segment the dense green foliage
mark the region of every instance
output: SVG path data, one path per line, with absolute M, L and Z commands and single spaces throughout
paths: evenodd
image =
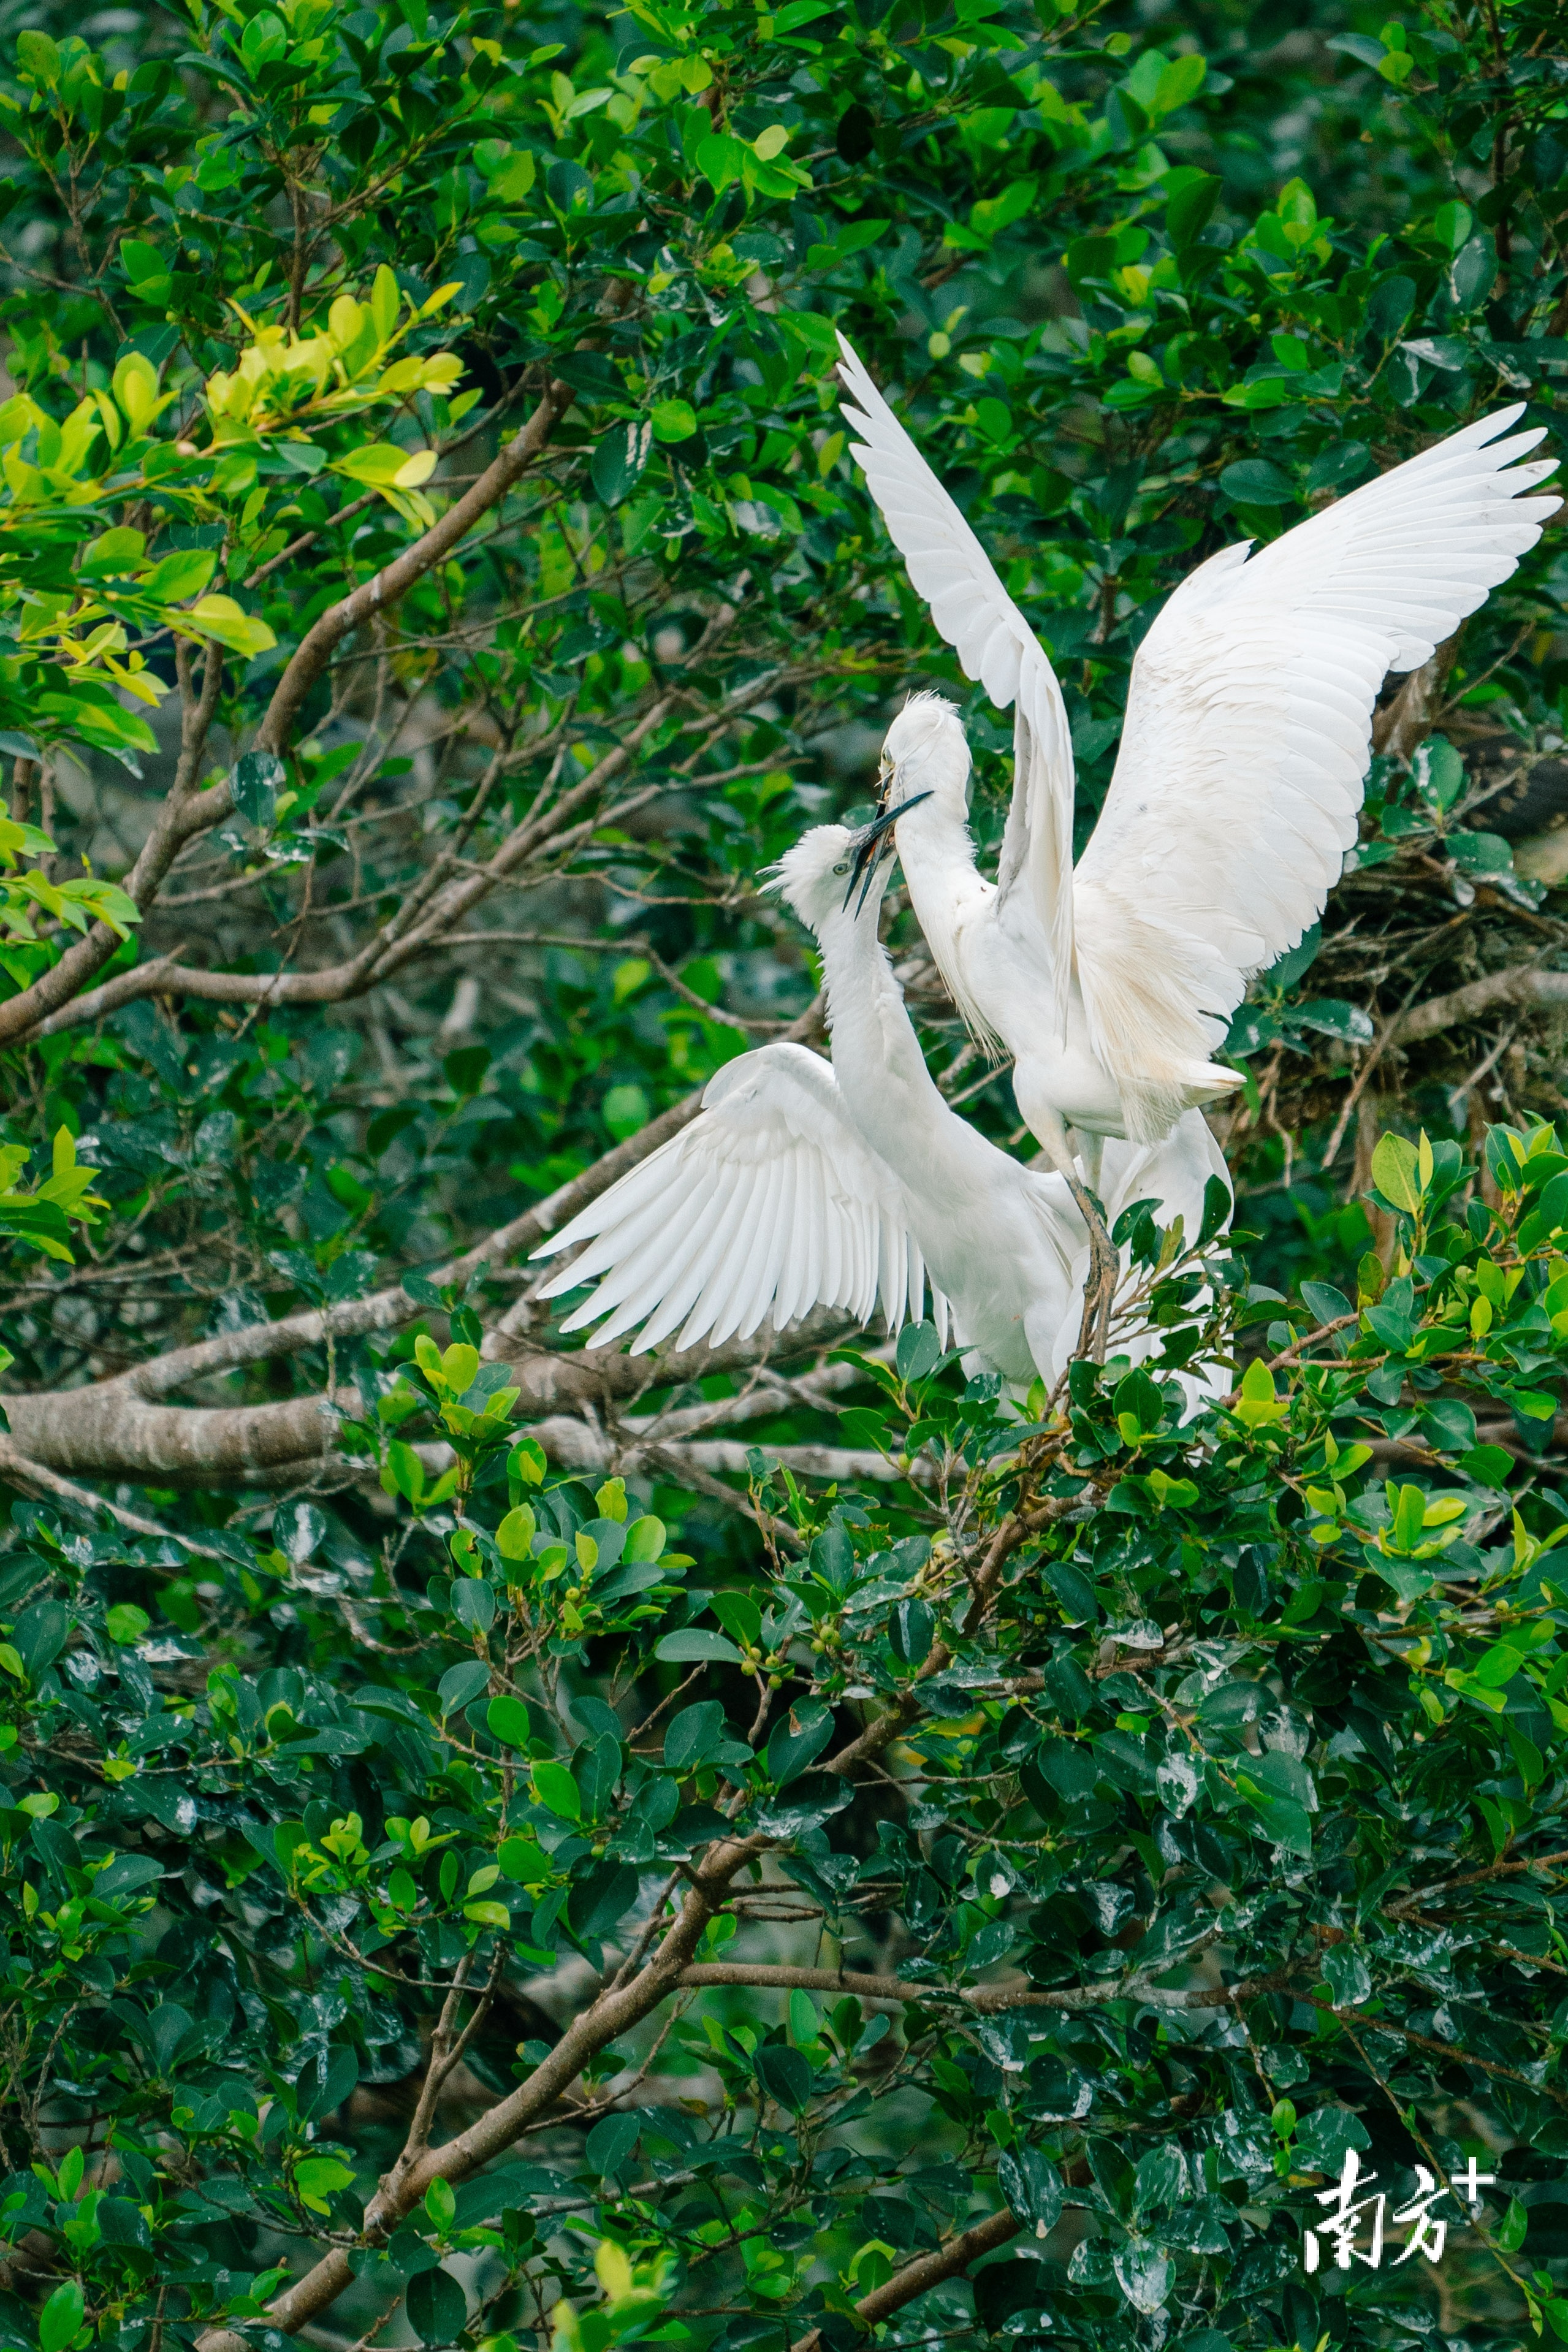
M 1352 873 L 1234 1031 L 1251 1084 L 1228 1133 L 1248 1234 L 1208 1269 L 1140 1230 L 1163 1357 L 1009 1403 L 908 1329 L 891 1358 L 836 1328 L 647 1370 L 562 1346 L 512 1259 L 657 1139 L 722 1061 L 787 1027 L 818 1038 L 811 961 L 762 874 L 808 823 L 868 801 L 879 734 L 910 683 L 952 690 L 977 752 L 976 833 L 1000 835 L 1010 734 L 938 646 L 847 457 L 831 364 L 848 332 L 972 519 L 1062 672 L 1087 833 L 1106 784 L 1131 654 L 1173 583 L 1228 539 L 1271 534 L 1472 416 L 1517 399 L 1545 424 L 1568 345 L 1568 121 L 1557 10 L 1021 5 L 551 8 L 193 0 L 186 11 L 9 12 L 0 258 L 11 390 L 0 411 L 0 746 L 16 765 L 0 836 L 0 1197 L 12 1522 L 0 1566 L 3 2338 L 30 2352 L 468 2342 L 847 2349 L 863 2338 L 1234 2352 L 1568 2336 L 1562 1903 L 1568 1621 L 1555 1441 L 1568 1322 L 1568 1182 L 1556 1031 L 1514 981 L 1560 977 L 1568 932 L 1540 843 L 1568 683 L 1563 576 L 1550 532 L 1386 737 Z M 1418 2168 L 1500 2176 L 1443 2262 L 1303 2270 L 1302 2231 L 1352 2147 L 1398 2204 Z M 896 908 L 911 1010 L 965 1115 L 1016 1141 L 1008 1082 L 975 1059 Z M 1236 1367 L 1229 1402 L 1181 1428 L 1173 1370 L 1215 1349 Z

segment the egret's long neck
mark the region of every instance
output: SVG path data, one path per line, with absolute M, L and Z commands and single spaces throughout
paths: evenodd
M 834 1068 L 856 1124 L 875 1150 L 906 1178 L 931 1177 L 939 1165 L 957 1173 L 980 1139 L 951 1110 L 931 1078 L 887 954 L 877 938 L 877 907 L 869 904 L 862 914 L 833 914 L 817 931 L 828 1001 Z
M 878 939 L 878 903 L 868 903 L 862 913 L 836 912 L 818 929 L 836 1073 L 859 1110 L 858 1097 L 881 1102 L 894 1092 L 902 1097 L 931 1095 L 944 1108 L 928 1071 L 887 953 Z
M 951 997 L 972 1031 L 984 1037 L 994 1033 L 995 1023 L 978 996 L 960 935 L 966 919 L 975 915 L 994 888 L 981 877 L 966 817 L 952 796 L 941 792 L 914 808 L 899 822 L 897 845 L 913 909 Z

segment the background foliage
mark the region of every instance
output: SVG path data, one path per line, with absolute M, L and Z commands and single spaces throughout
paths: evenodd
M 1171 1368 L 1204 1344 L 1233 1353 L 1238 1387 L 1202 1431 L 1178 1431 L 1159 1370 L 1007 1407 L 908 1331 L 894 1358 L 831 1328 L 651 1368 L 560 1348 L 521 1267 L 529 1244 L 681 1121 L 716 1066 L 773 1034 L 821 1038 L 810 959 L 759 877 L 806 824 L 866 803 L 880 730 L 911 683 L 954 691 L 977 751 L 976 830 L 1000 835 L 1007 737 L 937 646 L 847 462 L 830 374 L 841 327 L 889 388 L 1054 652 L 1071 709 L 1086 830 L 1107 779 L 1131 652 L 1174 580 L 1227 539 L 1270 534 L 1472 415 L 1516 400 L 1549 425 L 1568 325 L 1560 12 L 1015 5 L 591 10 L 197 1 L 184 12 L 7 10 L 0 602 L 4 1268 L 13 1525 L 0 1570 L 6 1928 L 3 2327 L 17 2347 L 504 2342 L 847 2347 L 879 2325 L 901 2340 L 1146 2346 L 1510 2345 L 1568 2332 L 1560 1929 L 1565 1606 L 1553 1577 L 1568 1166 L 1561 1143 L 1563 574 L 1552 535 L 1428 671 L 1387 698 L 1362 843 L 1321 933 L 1259 985 L 1231 1041 L 1251 1078 L 1228 1132 L 1245 1224 L 1205 1329 L 1188 1279 L 1152 1267 Z M 1498 2180 L 1442 2263 L 1303 2273 L 1300 2231 L 1352 2146 L 1395 2200 L 1473 2158 Z M 905 916 L 900 969 L 952 1100 L 1016 1144 L 1010 1090 L 966 1050 Z

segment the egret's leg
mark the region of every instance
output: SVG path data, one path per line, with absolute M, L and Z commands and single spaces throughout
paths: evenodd
M 1120 1258 L 1092 1193 L 1079 1173 L 1066 1124 L 1055 1110 L 1037 1110 L 1032 1126 L 1046 1152 L 1064 1178 L 1089 1231 L 1090 1257 L 1078 1352 L 1089 1355 L 1097 1361 L 1104 1361 L 1112 1307 L 1121 1275 Z M 1095 1150 L 1095 1175 L 1098 1176 L 1100 1152 Z
M 1069 1141 L 1082 1167 L 1089 1188 L 1099 1195 L 1101 1186 L 1101 1172 L 1105 1139 L 1103 1135 L 1074 1127 L 1068 1130 Z

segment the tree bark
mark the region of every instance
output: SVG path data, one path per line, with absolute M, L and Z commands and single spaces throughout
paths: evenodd
M 1444 689 L 1458 656 L 1463 624 L 1460 629 L 1436 647 L 1429 661 L 1407 675 L 1394 696 L 1373 714 L 1373 746 L 1377 753 L 1407 761 L 1432 729 L 1444 700 Z
M 337 1423 L 361 1414 L 361 1399 L 352 1388 L 270 1403 L 184 1407 L 163 1402 L 184 1388 L 326 1344 L 399 1328 L 427 1312 L 398 1282 L 356 1300 L 250 1326 L 166 1352 L 112 1378 L 68 1390 L 5 1396 L 12 1437 L 10 1463 L 24 1480 L 31 1472 L 189 1486 L 223 1479 L 266 1485 L 296 1484 L 330 1464 L 347 1466 L 337 1448 Z M 800 1361 L 848 1335 L 846 1318 L 820 1310 L 779 1336 L 768 1326 L 748 1341 L 636 1359 L 615 1349 L 561 1352 L 529 1347 L 511 1336 L 493 1335 L 486 1352 L 510 1363 L 520 1391 L 519 1419 L 534 1419 L 561 1409 L 634 1400 L 654 1388 L 770 1361 Z M 426 1276 L 435 1286 L 461 1287 L 486 1268 L 531 1250 L 689 1124 L 702 1107 L 700 1090 L 675 1104 L 572 1181 Z M 814 1041 L 821 1035 L 823 1011 L 819 997 L 783 1035 L 793 1042 Z
M 1447 993 L 1415 1005 L 1399 1020 L 1394 1037 L 1402 1045 L 1480 1018 L 1499 1006 L 1568 1006 L 1568 972 L 1533 969 L 1510 969 L 1492 972 Z
M 509 2148 L 525 2128 L 565 2094 L 588 2063 L 630 2030 L 676 1990 L 710 1920 L 717 1915 L 734 1875 L 767 1846 L 769 1840 L 752 1835 L 712 1847 L 694 1874 L 678 1917 L 648 1961 L 626 1987 L 607 1989 L 578 2017 L 528 2079 L 454 2139 L 393 2168 L 366 2210 L 362 2239 L 368 2244 L 382 2244 L 437 2178 L 455 2184 Z M 336 2247 L 286 2289 L 268 2307 L 270 2325 L 291 2335 L 331 2305 L 353 2281 L 348 2252 Z M 234 2331 L 213 2327 L 197 2338 L 198 2352 L 252 2352 L 247 2337 Z
M 964 2273 L 974 2262 L 1019 2235 L 1025 2226 L 1005 2208 L 944 2242 L 942 2246 L 921 2255 L 855 2305 L 856 2313 L 868 2330 L 873 2328 L 931 2288 Z M 796 2342 L 794 2352 L 822 2352 L 822 2332 L 814 2328 Z

